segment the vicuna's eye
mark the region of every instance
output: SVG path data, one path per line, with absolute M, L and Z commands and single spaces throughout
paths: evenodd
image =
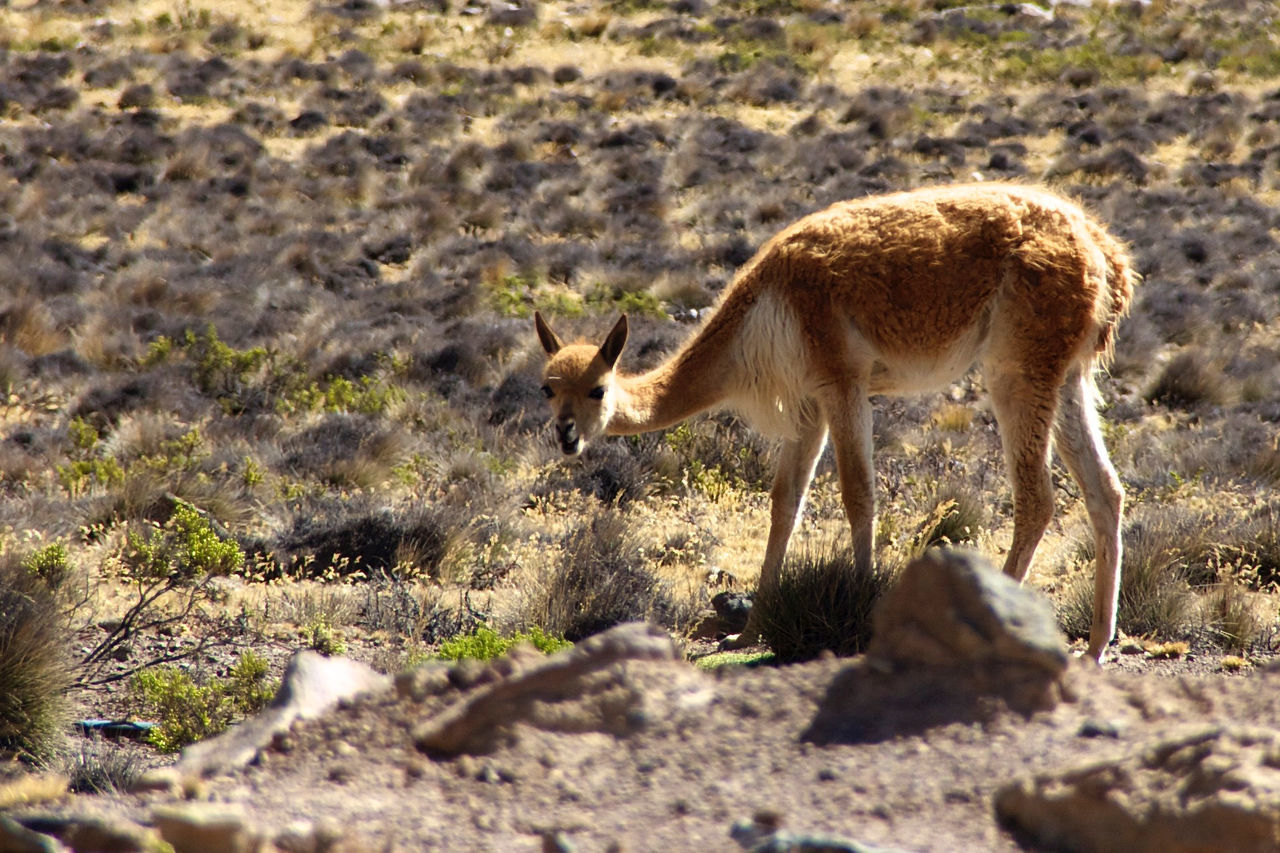
M 588 397 L 598 400 L 603 398 L 605 394 L 605 386 L 594 386 L 588 393 Z
M 543 385 L 541 389 L 545 397 L 549 399 L 553 397 L 555 392 L 553 390 L 549 385 Z

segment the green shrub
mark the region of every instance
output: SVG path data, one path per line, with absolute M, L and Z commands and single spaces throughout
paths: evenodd
M 55 467 L 59 483 L 71 497 L 79 497 L 94 485 L 109 486 L 119 485 L 124 479 L 124 470 L 114 457 L 99 455 L 100 434 L 93 425 L 77 416 L 68 424 L 67 433 L 72 446 L 74 458 L 64 465 L 60 464 Z
M 864 649 L 871 636 L 871 613 L 876 603 L 892 583 L 893 573 L 880 567 L 868 572 L 856 571 L 849 551 L 831 549 L 825 554 L 802 554 L 784 564 L 777 583 L 759 586 L 753 600 L 753 614 L 763 639 L 782 663 L 812 659 L 827 649 L 839 656 L 855 655 Z
M 138 707 L 140 716 L 154 719 L 157 724 L 150 736 L 150 742 L 161 752 L 174 752 L 187 745 L 222 732 L 238 719 L 248 716 L 264 708 L 275 694 L 278 685 L 267 679 L 267 666 L 265 660 L 251 651 L 245 651 L 225 679 L 214 678 L 198 685 L 188 673 L 176 667 L 166 666 L 135 673 L 129 682 L 131 697 Z
M 116 670 L 104 675 L 102 670 L 141 633 L 170 630 L 178 626 L 187 631 L 202 623 L 207 624 L 205 606 L 219 597 L 212 579 L 244 566 L 244 554 L 236 542 L 222 539 L 214 530 L 209 520 L 192 505 L 178 500 L 164 525 L 146 522 L 141 533 L 134 529 L 129 530 L 118 557 L 119 575 L 130 584 L 135 597 L 121 618 L 112 621 L 105 635 L 81 659 L 77 683 L 90 684 L 116 680 L 148 667 L 149 661 L 137 662 L 124 672 Z M 184 655 L 170 650 L 159 652 L 160 660 L 171 661 Z M 207 638 L 191 646 L 191 651 L 198 651 Z
M 109 487 L 121 484 L 124 480 L 124 470 L 112 456 L 101 459 L 74 460 L 67 464 L 55 466 L 59 482 L 71 497 L 79 497 L 95 484 Z
M 478 626 L 472 633 L 453 638 L 443 643 L 438 653 L 438 657 L 445 660 L 457 661 L 465 658 L 488 661 L 505 654 L 513 647 L 522 642 L 530 643 L 543 654 L 551 654 L 572 647 L 572 643 L 559 636 L 545 632 L 541 627 L 534 626 L 527 631 L 503 637 L 487 626 Z
M 270 354 L 265 348 L 257 347 L 239 351 L 221 341 L 214 326 L 210 324 L 202 337 L 189 330 L 185 333 L 183 347 L 194 366 L 196 384 L 205 394 L 222 395 L 237 395 L 249 381 L 251 375 L 264 366 L 270 359 Z
M 69 557 L 66 547 L 62 543 L 54 542 L 27 555 L 21 562 L 22 568 L 41 579 L 52 590 L 57 590 L 66 579 L 71 569 Z
M 361 377 L 357 383 L 340 376 L 328 379 L 323 385 L 313 382 L 307 386 L 288 393 L 278 401 L 277 411 L 282 414 L 304 411 L 349 412 L 370 415 L 376 415 L 384 412 L 392 405 L 405 399 L 406 395 L 403 389 L 368 376 Z
M 71 641 L 62 610 L 46 580 L 28 566 L 44 561 L 51 552 L 47 548 L 24 560 L 0 555 L 0 751 L 37 759 L 46 757 L 56 745 L 61 733 L 66 711 L 64 696 L 71 679 L 67 653 Z
M 746 428 L 733 416 L 722 416 L 712 421 L 684 422 L 663 433 L 663 443 L 677 463 L 675 471 L 662 472 L 667 478 L 678 477 L 685 487 L 701 492 L 715 502 L 733 489 L 767 490 L 772 482 L 772 455 L 768 441 Z
M 220 538 L 207 519 L 189 504 L 178 502 L 169 520 L 162 526 L 150 524 L 146 535 L 128 531 L 124 562 L 129 574 L 139 579 L 156 579 L 176 576 L 189 579 L 204 575 L 225 574 L 240 567 L 244 561 L 244 554 L 236 542 Z
M 344 655 L 347 650 L 347 645 L 340 635 L 336 632 L 327 618 L 320 617 L 311 622 L 304 631 L 309 648 L 325 656 Z

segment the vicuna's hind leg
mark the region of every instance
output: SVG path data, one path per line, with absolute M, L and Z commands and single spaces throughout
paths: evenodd
M 1057 392 L 1052 383 L 1037 381 L 1026 376 L 996 367 L 987 371 L 990 398 L 998 423 L 1008 474 L 1012 484 L 1014 508 L 1014 526 L 1013 539 L 1003 571 L 1020 582 L 1025 578 L 1034 552 L 1053 514 L 1054 508 L 1049 462 L 1050 434 L 1055 413 Z
M 1059 395 L 1060 405 L 1055 426 L 1056 449 L 1081 490 L 1094 534 L 1096 555 L 1093 617 L 1088 650 L 1088 657 L 1098 661 L 1115 633 L 1122 556 L 1121 529 L 1124 494 L 1120 481 L 1109 459 L 1098 422 L 1096 392 L 1090 377 L 1079 369 L 1069 375 Z

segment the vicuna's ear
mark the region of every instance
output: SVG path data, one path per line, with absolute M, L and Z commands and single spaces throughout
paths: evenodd
M 545 352 L 549 355 L 553 355 L 560 350 L 563 346 L 561 339 L 555 334 L 546 322 L 540 313 L 535 311 L 535 326 L 539 340 Z
M 611 369 L 616 363 L 626 342 L 628 334 L 628 325 L 627 316 L 623 314 L 608 335 L 600 348 L 600 356 Z

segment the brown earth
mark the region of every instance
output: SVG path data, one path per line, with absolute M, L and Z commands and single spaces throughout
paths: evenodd
M 1128 671 L 1073 662 L 1065 680 L 1067 698 L 1052 710 L 1023 715 L 994 700 L 976 703 L 954 697 L 945 679 L 885 686 L 858 661 L 829 659 L 785 667 L 726 667 L 710 673 L 676 661 L 627 662 L 622 682 L 651 703 L 617 735 L 601 723 L 540 727 L 523 724 L 489 753 L 433 758 L 416 747 L 414 734 L 424 722 L 470 694 L 455 687 L 421 699 L 389 693 L 355 701 L 315 721 L 296 724 L 249 768 L 205 781 L 187 792 L 203 812 L 238 814 L 250 828 L 271 839 L 295 823 L 345 835 L 351 849 L 538 850 L 551 835 L 578 850 L 736 850 L 731 829 L 754 822 L 807 836 L 828 836 L 906 850 L 1018 850 L 1020 845 L 993 818 L 993 793 L 1013 780 L 1138 753 L 1155 743 L 1205 726 L 1280 726 L 1280 675 L 1269 669 L 1242 677 Z M 161 807 L 184 802 L 181 796 L 154 794 L 82 798 L 54 809 L 59 814 L 128 816 L 148 824 Z M 858 732 L 845 722 L 874 720 Z

